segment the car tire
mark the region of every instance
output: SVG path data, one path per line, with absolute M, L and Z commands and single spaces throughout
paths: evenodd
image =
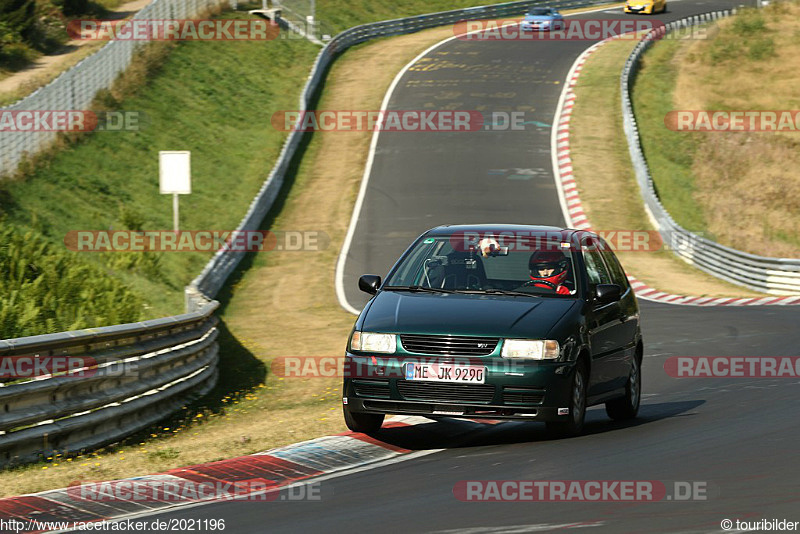
M 367 434 L 372 434 L 377 432 L 382 426 L 385 416 L 382 414 L 375 414 L 352 412 L 345 406 L 343 408 L 344 419 L 347 427 L 352 431 Z
M 605 404 L 606 412 L 609 417 L 614 420 L 627 420 L 635 418 L 639 411 L 641 396 L 641 367 L 639 355 L 634 356 L 632 369 L 625 387 L 626 391 L 625 396 L 610 401 Z
M 571 392 L 569 404 L 569 417 L 567 421 L 551 421 L 546 423 L 547 432 L 554 437 L 570 437 L 578 435 L 582 432 L 584 424 L 586 409 L 586 396 L 588 381 L 588 374 L 585 362 L 579 361 L 575 367 L 571 383 Z

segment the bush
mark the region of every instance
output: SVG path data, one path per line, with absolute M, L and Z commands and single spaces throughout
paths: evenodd
M 0 67 L 12 71 L 17 71 L 26 67 L 40 55 L 39 53 L 24 43 L 18 42 L 4 45 L 0 47 Z
M 35 23 L 35 14 L 36 6 L 34 0 L 0 0 L 0 17 L 7 31 L 19 36 L 23 39 L 27 39 Z
M 727 35 L 719 35 L 710 45 L 708 49 L 708 57 L 711 63 L 717 63 L 729 60 L 740 58 L 743 52 L 743 48 L 740 41 Z
M 143 306 L 141 299 L 110 273 L 72 253 L 53 246 L 31 232 L 22 234 L 0 221 L 0 338 L 10 338 L 138 321 L 141 317 Z
M 774 57 L 776 54 L 774 41 L 770 38 L 757 39 L 748 45 L 748 57 L 753 60 L 761 60 L 770 57 Z
M 766 31 L 766 22 L 763 16 L 759 13 L 757 11 L 747 10 L 735 17 L 733 25 L 734 32 L 742 36 L 761 34 Z
M 69 16 L 74 16 L 88 13 L 90 8 L 90 4 L 88 0 L 63 0 L 62 8 L 64 15 Z

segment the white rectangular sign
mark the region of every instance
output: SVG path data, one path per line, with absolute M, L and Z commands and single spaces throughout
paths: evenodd
M 190 151 L 159 151 L 159 185 L 161 194 L 191 194 L 191 180 Z

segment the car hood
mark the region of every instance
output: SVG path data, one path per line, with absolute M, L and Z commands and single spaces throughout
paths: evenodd
M 361 330 L 392 333 L 437 334 L 517 338 L 543 338 L 566 312 L 580 303 L 577 299 L 552 297 L 537 297 L 461 294 L 415 293 L 401 291 L 381 291 L 374 298 L 362 319 Z
M 554 21 L 556 17 L 551 15 L 552 16 L 527 16 L 525 17 L 525 21 L 532 22 L 550 22 Z

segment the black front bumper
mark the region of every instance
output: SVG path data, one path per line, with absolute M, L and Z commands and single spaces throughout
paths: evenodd
M 343 402 L 349 411 L 360 413 L 414 415 L 540 421 L 552 421 L 565 420 L 568 416 L 574 362 L 529 362 L 516 366 L 510 374 L 501 359 L 486 358 L 482 363 L 486 366 L 486 378 L 484 384 L 463 384 L 459 383 L 410 381 L 403 378 L 402 361 L 398 359 L 384 359 L 378 368 L 371 364 L 369 357 L 357 356 L 347 353 L 347 360 L 359 364 L 354 367 L 360 369 L 363 373 L 346 377 L 343 386 Z

